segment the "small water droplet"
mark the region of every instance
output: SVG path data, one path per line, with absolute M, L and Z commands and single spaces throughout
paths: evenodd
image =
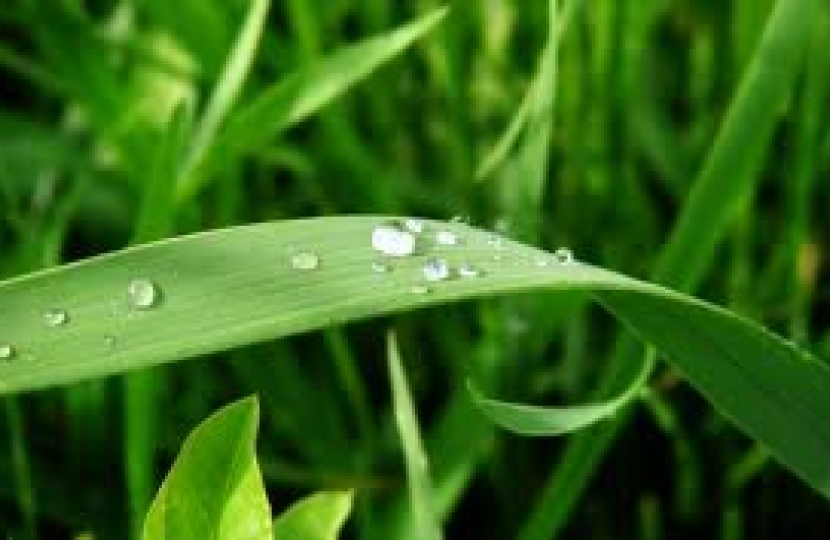
M 44 313 L 44 320 L 48 326 L 55 327 L 61 326 L 67 323 L 69 319 L 68 314 L 65 310 L 59 309 L 52 309 Z
M 436 240 L 439 244 L 447 246 L 453 246 L 459 244 L 459 238 L 457 234 L 451 231 L 443 230 L 436 233 Z
M 158 301 L 160 297 L 160 290 L 152 281 L 142 278 L 132 280 L 129 284 L 127 290 L 130 303 L 135 309 L 148 309 L 154 306 Z
M 294 269 L 301 270 L 314 270 L 318 268 L 320 263 L 320 259 L 316 254 L 309 252 L 301 252 L 293 255 L 291 258 L 291 265 Z
M 564 248 L 559 248 L 554 252 L 554 256 L 557 263 L 565 265 L 570 264 L 574 262 L 574 258 L 573 254 L 571 250 L 563 247 Z
M 0 359 L 5 360 L 11 360 L 15 356 L 16 352 L 14 348 L 10 345 L 6 344 L 2 344 L 0 347 Z
M 479 277 L 484 273 L 480 270 L 469 263 L 463 263 L 458 269 L 459 276 L 466 278 L 472 278 Z
M 414 285 L 410 287 L 409 291 L 414 294 L 426 294 L 430 292 L 430 288 L 425 285 L 417 284 L 419 285 Z
M 450 276 L 450 267 L 446 260 L 442 259 L 432 259 L 425 264 L 422 268 L 423 277 L 428 281 L 440 281 L 448 279 Z
M 373 272 L 378 273 L 387 273 L 391 271 L 391 267 L 387 264 L 379 262 L 373 262 L 371 266 Z
M 404 221 L 404 227 L 409 231 L 416 234 L 419 234 L 423 232 L 425 227 L 425 223 L 422 219 L 411 218 Z
M 384 224 L 376 226 L 373 230 L 371 241 L 374 249 L 386 255 L 396 257 L 401 257 L 408 256 L 414 253 L 415 249 L 415 237 L 408 231 L 395 224 Z

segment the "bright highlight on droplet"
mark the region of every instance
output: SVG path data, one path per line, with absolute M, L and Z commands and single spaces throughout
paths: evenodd
M 388 256 L 401 257 L 412 255 L 415 250 L 415 238 L 412 233 L 395 224 L 385 224 L 376 226 L 373 230 L 371 239 L 372 245 L 375 250 Z
M 48 326 L 52 327 L 56 327 L 61 326 L 67 323 L 69 319 L 68 314 L 65 310 L 59 309 L 53 309 L 44 313 L 44 320 Z
M 464 278 L 473 278 L 482 276 L 482 271 L 469 263 L 463 263 L 458 269 L 458 275 Z
M 446 260 L 442 259 L 434 259 L 429 261 L 422 267 L 422 271 L 424 278 L 428 281 L 440 281 L 448 279 L 450 276 L 450 267 Z
M 419 234 L 423 232 L 425 228 L 425 224 L 423 220 L 414 218 L 404 220 L 404 227 L 409 231 L 416 234 Z
M 294 269 L 301 270 L 313 270 L 318 268 L 320 264 L 320 259 L 316 254 L 309 252 L 301 252 L 291 256 L 291 265 Z
M 2 344 L 4 345 L 0 345 L 0 359 L 5 360 L 10 360 L 15 356 L 16 352 L 12 346 L 7 344 Z
M 135 309 L 148 309 L 153 307 L 160 299 L 160 290 L 152 281 L 143 278 L 139 278 L 131 281 L 128 286 L 128 295 L 130 303 Z
M 573 254 L 571 250 L 563 247 L 564 248 L 558 248 L 554 253 L 554 258 L 558 264 L 570 264 L 574 262 L 574 258 Z
M 458 244 L 459 238 L 457 234 L 451 231 L 443 230 L 436 233 L 436 239 L 437 243 L 442 245 L 449 246 L 453 246 Z

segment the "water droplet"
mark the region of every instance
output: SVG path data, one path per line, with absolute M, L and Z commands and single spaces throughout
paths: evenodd
M 373 272 L 378 273 L 387 273 L 391 271 L 391 267 L 387 264 L 379 262 L 373 262 L 371 266 Z
M 419 234 L 423 232 L 425 227 L 425 222 L 420 219 L 411 218 L 404 221 L 404 227 L 409 231 L 416 234 Z
M 375 227 L 372 232 L 371 242 L 374 249 L 386 255 L 396 257 L 401 257 L 408 256 L 414 253 L 415 249 L 415 237 L 408 231 L 404 230 L 399 226 L 395 224 L 384 224 Z
M 16 352 L 12 346 L 7 344 L 2 344 L 4 345 L 0 345 L 0 359 L 5 360 L 11 360 L 15 356 Z
M 69 319 L 68 315 L 66 311 L 61 309 L 53 309 L 44 313 L 44 319 L 47 325 L 52 327 L 56 327 L 61 326 L 67 323 Z
M 422 268 L 422 272 L 425 279 L 429 281 L 441 281 L 450 278 L 450 267 L 446 260 L 442 259 L 432 259 L 425 264 Z
M 291 265 L 294 269 L 301 270 L 314 270 L 318 268 L 320 263 L 320 259 L 316 254 L 309 252 L 301 252 L 293 255 L 291 258 Z
M 458 269 L 459 276 L 466 278 L 473 278 L 482 276 L 482 271 L 469 263 L 463 263 Z
M 573 254 L 571 250 L 567 248 L 558 248 L 554 253 L 555 260 L 559 264 L 564 264 L 562 265 L 570 264 L 574 262 L 574 258 Z
M 453 246 L 458 244 L 459 239 L 457 234 L 451 231 L 443 230 L 436 233 L 436 240 L 439 244 L 449 246 Z
M 160 297 L 160 292 L 158 287 L 150 280 L 141 278 L 132 280 L 129 284 L 127 292 L 131 305 L 137 309 L 148 309 L 154 306 L 158 301 Z
M 430 292 L 430 288 L 425 285 L 417 284 L 419 285 L 414 285 L 410 287 L 409 291 L 414 294 L 426 294 Z

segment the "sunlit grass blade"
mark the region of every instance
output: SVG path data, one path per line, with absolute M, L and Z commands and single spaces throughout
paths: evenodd
M 182 166 L 182 177 L 186 178 L 192 169 L 196 168 L 206 153 L 222 123 L 232 110 L 245 81 L 254 59 L 258 44 L 267 16 L 270 0 L 252 0 L 244 22 L 233 48 L 230 53 L 209 102 L 196 130 L 187 156 Z
M 415 407 L 411 397 L 395 335 L 391 331 L 387 337 L 387 352 L 393 399 L 394 414 L 405 457 L 410 499 L 415 535 L 419 540 L 440 540 L 442 536 L 441 528 L 434 510 L 433 494 L 428 469 L 428 459 L 422 443 Z
M 256 399 L 248 398 L 229 405 L 207 419 L 194 430 L 184 443 L 178 457 L 159 491 L 146 519 L 142 540 L 202 540 L 208 538 L 219 540 L 235 540 L 242 538 L 253 540 L 273 540 L 272 523 L 268 502 L 255 454 L 255 442 L 259 416 Z
M 421 238 L 415 255 L 395 260 L 392 273 L 372 271 L 383 256 L 372 247 L 373 229 L 390 217 L 344 216 L 273 223 L 227 229 L 150 244 L 0 283 L 0 343 L 8 343 L 15 353 L 0 368 L 3 393 L 27 390 L 120 372 L 377 315 L 477 297 L 540 289 L 589 290 L 644 341 L 654 344 L 727 416 L 758 440 L 813 487 L 830 497 L 830 462 L 819 458 L 830 446 L 830 428 L 816 419 L 817 411 L 830 409 L 830 376 L 825 366 L 758 326 L 702 301 L 586 264 L 560 262 L 551 254 L 505 239 L 494 249 L 491 233 L 458 223 L 426 222 L 427 231 L 453 231 L 461 241 L 452 247 L 432 242 L 430 234 Z M 452 269 L 468 263 L 481 271 L 480 277 L 425 281 L 424 266 L 436 256 L 444 257 Z
M 344 492 L 323 492 L 312 495 L 301 500 L 294 504 L 274 520 L 273 528 L 274 540 L 337 540 L 342 529 L 352 509 L 354 493 L 348 491 Z
M 586 427 L 613 416 L 637 397 L 647 381 L 653 365 L 653 361 L 643 362 L 641 372 L 621 394 L 603 402 L 581 405 L 555 407 L 523 405 L 487 398 L 473 386 L 469 386 L 472 397 L 476 405 L 491 421 L 505 429 L 519 434 L 533 436 L 550 436 L 566 434 Z
M 292 74 L 255 98 L 230 117 L 200 166 L 182 180 L 178 187 L 178 200 L 185 199 L 193 195 L 206 180 L 208 175 L 232 163 L 242 155 L 259 149 L 281 131 L 301 121 L 335 98 L 383 64 L 399 54 L 443 19 L 448 11 L 442 8 L 396 30 L 346 47 L 310 66 Z

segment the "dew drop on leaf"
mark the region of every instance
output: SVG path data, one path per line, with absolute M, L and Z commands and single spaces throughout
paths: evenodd
M 554 253 L 554 257 L 557 263 L 565 265 L 570 264 L 574 262 L 574 258 L 573 254 L 571 250 L 567 248 L 558 248 Z
M 153 307 L 158 301 L 160 297 L 160 290 L 152 281 L 142 278 L 131 280 L 128 286 L 128 295 L 130 303 L 135 309 L 148 309 Z
M 412 233 L 395 224 L 385 224 L 376 226 L 373 230 L 371 239 L 372 245 L 375 250 L 388 256 L 401 257 L 412 255 L 415 250 L 415 238 Z
M 425 225 L 424 221 L 420 219 L 411 218 L 404 221 L 404 227 L 409 231 L 416 234 L 420 234 L 424 231 Z
M 459 244 L 459 238 L 457 234 L 451 231 L 443 230 L 436 233 L 436 240 L 439 244 L 447 246 L 453 246 Z
M 48 326 L 53 327 L 57 327 L 66 324 L 69 320 L 68 314 L 65 310 L 61 309 L 51 309 L 44 313 L 44 320 Z
M 2 344 L 0 347 L 0 360 L 11 360 L 15 356 L 16 352 L 14 348 L 10 345 L 6 344 Z
M 314 270 L 318 268 L 320 264 L 320 259 L 316 254 L 309 252 L 301 252 L 291 256 L 291 265 L 294 269 L 301 270 Z
M 450 278 L 450 267 L 446 260 L 442 259 L 432 259 L 425 264 L 422 268 L 423 277 L 428 281 L 441 281 Z

